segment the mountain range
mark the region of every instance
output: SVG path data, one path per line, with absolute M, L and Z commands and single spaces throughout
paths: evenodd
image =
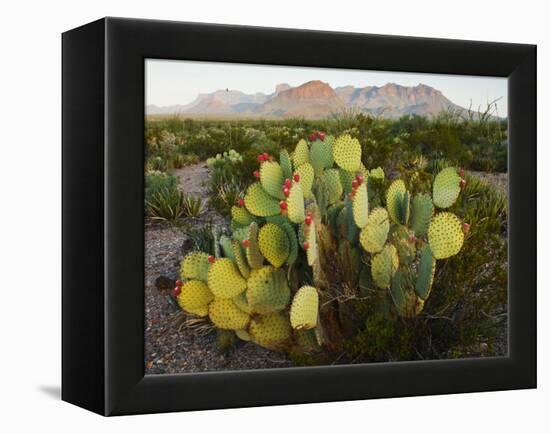
M 382 86 L 370 86 L 362 87 L 346 86 L 333 88 L 327 83 L 314 79 L 299 86 L 293 87 L 286 83 L 278 84 L 272 94 L 259 93 L 249 94 L 236 90 L 223 89 L 210 93 L 200 94 L 191 103 L 184 105 L 162 106 L 150 105 L 146 107 L 146 115 L 166 114 L 213 115 L 276 118 L 303 117 L 309 119 L 320 119 L 327 118 L 347 108 L 351 108 L 378 116 L 390 118 L 397 118 L 404 115 L 414 114 L 428 116 L 434 116 L 445 110 L 465 111 L 465 109 L 453 103 L 438 90 L 424 84 L 413 86 L 404 86 L 393 83 L 388 83 Z

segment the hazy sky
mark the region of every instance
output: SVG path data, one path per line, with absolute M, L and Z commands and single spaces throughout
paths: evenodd
M 487 102 L 500 98 L 498 102 L 498 114 L 506 117 L 507 107 L 507 78 L 434 74 L 428 74 L 322 68 L 275 66 L 223 63 L 146 59 L 146 104 L 165 106 L 188 103 L 195 99 L 199 93 L 208 93 L 221 89 L 239 90 L 248 93 L 262 92 L 268 94 L 274 91 L 276 84 L 285 83 L 296 86 L 311 80 L 319 80 L 329 83 L 333 88 L 348 85 L 358 87 L 373 86 L 381 86 L 389 82 L 407 86 L 414 86 L 422 83 L 438 89 L 453 102 L 468 109 L 471 100 L 474 110 L 481 106 L 484 110 Z

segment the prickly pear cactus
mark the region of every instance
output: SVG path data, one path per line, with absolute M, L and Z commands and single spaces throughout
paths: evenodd
M 318 318 L 319 298 L 316 288 L 309 286 L 302 286 L 297 292 L 293 299 L 290 311 L 290 321 L 293 328 L 297 330 L 307 330 L 316 327 Z

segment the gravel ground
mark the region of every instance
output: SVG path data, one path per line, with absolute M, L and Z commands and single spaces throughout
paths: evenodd
M 495 172 L 497 173 L 481 172 L 469 171 L 470 174 L 477 176 L 495 186 L 501 191 L 507 195 L 508 193 L 508 173 L 501 173 Z
M 166 374 L 223 370 L 256 369 L 293 366 L 292 362 L 283 354 L 266 350 L 254 344 L 241 342 L 228 354 L 222 354 L 216 347 L 216 335 L 206 323 L 189 317 L 176 306 L 169 294 L 179 271 L 179 264 L 182 258 L 191 248 L 190 240 L 181 230 L 170 225 L 154 223 L 146 225 L 145 232 L 145 358 L 146 374 Z M 203 184 L 208 175 L 208 170 L 203 162 L 178 170 L 174 173 L 180 177 L 182 190 L 188 193 L 198 194 L 206 200 L 206 189 Z M 227 223 L 207 206 L 200 218 L 191 222 L 197 225 L 204 224 L 211 220 L 217 226 Z

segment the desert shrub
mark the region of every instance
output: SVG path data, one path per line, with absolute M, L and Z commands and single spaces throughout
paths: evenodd
M 159 191 L 172 189 L 177 188 L 178 182 L 178 177 L 159 171 L 154 171 L 146 173 L 145 178 L 145 202 L 151 202 L 152 196 L 156 195 Z

